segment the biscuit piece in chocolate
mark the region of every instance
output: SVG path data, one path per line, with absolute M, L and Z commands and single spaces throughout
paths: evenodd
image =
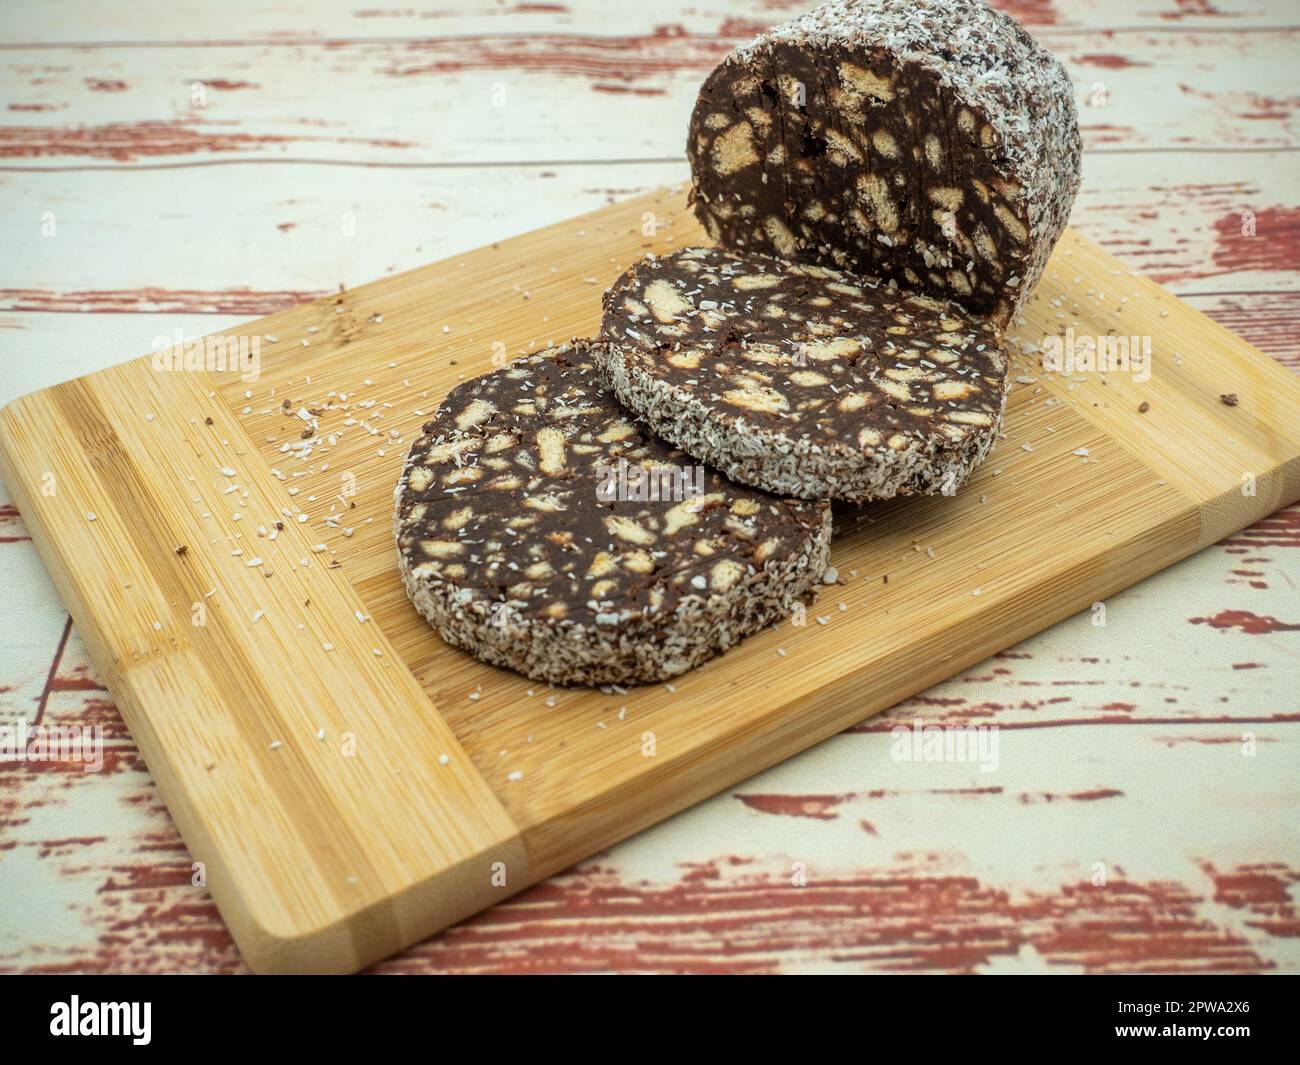
M 826 504 L 783 499 L 732 483 L 657 440 L 601 389 L 589 344 L 576 342 L 532 357 L 454 388 L 414 443 L 397 487 L 395 525 L 402 578 L 414 605 L 448 642 L 534 679 L 564 684 L 632 684 L 666 679 L 700 664 L 761 627 L 785 617 L 824 573 L 829 552 L 830 508 Z
M 1009 16 L 977 0 L 836 0 L 759 36 L 732 54 L 705 81 L 692 114 L 687 150 L 694 179 L 694 211 L 713 239 L 726 248 L 757 250 L 896 280 L 901 285 L 954 301 L 1005 326 L 1028 296 L 1065 226 L 1079 185 L 1081 148 L 1072 86 L 1061 64 Z
M 969 318 L 955 305 L 811 264 L 792 263 L 766 255 L 692 247 L 663 258 L 648 257 L 627 271 L 605 295 L 602 332 L 609 345 L 594 353 L 612 390 L 624 404 L 647 420 L 651 430 L 738 481 L 784 495 L 860 502 L 903 494 L 952 494 L 991 449 L 1001 421 L 1008 370 L 996 326 Z

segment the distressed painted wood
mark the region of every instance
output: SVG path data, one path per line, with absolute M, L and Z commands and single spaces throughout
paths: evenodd
M 1059 247 L 1018 334 L 1028 349 L 1066 326 L 1098 337 L 1122 327 L 1157 340 L 1150 381 L 1118 374 L 1020 374 L 995 458 L 956 500 L 908 500 L 847 515 L 832 555 L 844 584 L 824 590 L 811 624 L 779 626 L 672 684 L 614 694 L 546 691 L 441 644 L 409 606 L 395 571 L 390 528 L 391 490 L 410 438 L 456 380 L 491 369 L 494 350 L 523 351 L 597 328 L 600 293 L 632 256 L 703 239 L 678 192 L 647 196 L 473 253 L 270 316 L 239 331 L 266 349 L 255 361 L 222 371 L 168 372 L 149 357 L 18 400 L 0 415 L 0 466 L 44 557 L 193 852 L 212 865 L 208 885 L 249 962 L 263 971 L 358 968 L 499 899 L 505 884 L 518 889 L 848 726 L 1300 497 L 1300 381 L 1073 234 Z M 321 419 L 311 442 L 302 444 L 302 409 Z M 665 231 L 652 241 L 640 235 L 648 212 Z M 1227 380 L 1240 402 L 1220 401 Z
M 1300 647 L 1296 505 L 1107 600 L 1106 626 L 1077 616 L 385 963 L 385 971 L 1177 971 L 1300 971 L 1295 901 L 1300 872 L 1296 667 Z M 178 85 L 145 99 L 169 53 L 202 41 L 222 115 L 221 133 L 365 137 L 381 125 L 409 144 L 371 163 L 343 144 L 321 163 L 249 163 L 249 152 L 186 151 L 155 171 L 150 160 L 0 159 L 0 290 L 0 400 L 109 365 L 177 328 L 196 336 L 349 285 L 417 266 L 683 178 L 679 141 L 687 80 L 630 63 L 632 82 L 524 66 L 415 77 L 428 93 L 459 93 L 459 115 L 491 120 L 499 143 L 480 156 L 458 153 L 463 122 L 390 76 L 360 83 L 314 76 L 318 61 L 294 64 L 311 82 L 276 75 L 279 57 L 299 46 L 334 48 L 355 66 L 362 41 L 392 46 L 466 35 L 465 63 L 481 58 L 484 34 L 545 38 L 515 52 L 538 56 L 566 39 L 586 65 L 597 37 L 629 38 L 646 57 L 688 54 L 656 41 L 654 27 L 725 43 L 801 7 L 797 2 L 630 5 L 451 3 L 432 7 L 226 3 L 218 21 L 188 3 L 120 8 L 54 0 L 7 11 L 0 51 L 0 122 L 70 130 L 99 123 L 115 99 L 146 119 L 171 119 Z M 1294 239 L 1285 236 L 1297 208 L 1294 63 L 1239 38 L 1296 26 L 1294 10 L 1275 0 L 1156 0 L 1137 9 L 1114 0 L 1022 0 L 1005 6 L 1066 58 L 1082 95 L 1100 77 L 1110 88 L 1106 111 L 1084 110 L 1090 145 L 1075 227 L 1270 355 L 1298 367 Z M 0 489 L 0 573 L 11 608 L 0 613 L 0 720 L 104 729 L 103 764 L 93 773 L 62 762 L 0 763 L 0 971 L 241 971 L 243 966 L 140 757 L 35 552 L 20 515 Z M 893 761 L 890 728 L 924 723 L 996 725 L 1004 741 L 998 768 Z M 556 148 L 584 144 L 610 98 L 642 117 L 608 127 L 589 161 L 555 165 Z M 439 169 L 427 151 L 434 110 L 447 118 L 438 150 L 457 159 L 514 158 L 520 165 Z M 536 96 L 500 111 L 466 91 L 501 79 Z M 362 123 L 356 131 L 301 126 L 346 84 L 333 109 Z M 1175 101 L 1147 34 L 1165 42 L 1160 63 L 1195 74 Z M 1259 240 L 1236 237 L 1243 208 L 1259 215 Z M 1266 129 L 1281 138 L 1275 151 L 1242 151 Z M 340 240 L 339 213 L 355 210 L 358 237 Z M 627 163 L 660 142 L 677 158 Z M 1089 53 L 1134 74 L 1117 85 Z M 42 212 L 57 213 L 58 239 L 40 236 Z M 1058 42 L 1083 32 L 1097 47 L 1068 50 Z M 806 888 L 791 890 L 794 862 L 805 870 Z M 251 68 L 236 53 L 265 43 Z M 1110 873 L 1106 887 L 1092 884 L 1097 861 Z
M 173 171 L 80 172 L 53 177 L 37 173 L 0 174 L 10 213 L 0 233 L 19 253 L 0 261 L 0 312 L 197 313 L 260 316 L 327 293 L 457 253 L 690 177 L 684 161 L 612 168 L 597 175 L 584 168 L 529 166 L 485 169 L 473 175 L 474 198 L 461 205 L 468 178 L 462 173 L 398 168 L 367 179 L 349 168 L 320 166 L 287 197 L 278 182 L 230 181 L 239 168 L 194 166 L 180 181 Z M 1073 218 L 1077 230 L 1176 293 L 1300 288 L 1300 211 L 1300 172 L 1286 152 L 1244 157 L 1216 152 L 1199 161 L 1191 174 L 1182 155 L 1125 156 L 1085 155 L 1085 181 Z M 240 254 L 195 254 L 207 244 L 210 205 L 218 201 L 229 214 L 227 238 Z M 506 210 L 513 191 L 523 186 L 531 191 L 516 215 Z M 1153 219 L 1178 236 L 1172 241 L 1152 241 Z M 39 222 L 45 210 L 54 214 L 56 235 L 43 237 Z M 96 195 L 112 198 L 113 212 L 87 211 Z M 1242 236 L 1242 219 L 1247 210 L 1254 216 L 1254 237 Z M 122 218 L 157 217 L 149 226 L 123 226 Z M 147 326 L 135 346 L 147 350 L 156 330 Z M 92 253 L 110 243 L 119 250 L 113 258 Z M 56 179 L 61 193 L 52 199 L 49 184 Z M 378 181 L 383 197 L 365 194 Z
M 40 169 L 81 165 L 173 166 L 182 163 L 393 164 L 441 169 L 536 160 L 568 165 L 606 159 L 664 161 L 682 157 L 686 124 L 700 82 L 727 52 L 753 34 L 758 24 L 729 22 L 706 34 L 669 30 L 656 18 L 639 32 L 618 36 L 581 32 L 513 36 L 499 32 L 406 40 L 302 42 L 284 46 L 223 44 L 162 49 L 148 68 L 133 64 L 134 46 L 96 48 L 89 58 L 78 48 L 11 49 L 0 53 L 10 98 L 0 131 L 0 165 Z M 1280 149 L 1291 144 L 1294 103 L 1286 61 L 1300 46 L 1300 25 L 1232 34 L 1156 28 L 1125 33 L 1121 51 L 1114 31 L 1039 35 L 1066 63 L 1078 91 L 1084 148 L 1099 153 L 1134 150 L 1183 151 L 1191 144 L 1212 141 L 1222 150 Z M 1230 52 L 1234 61 L 1254 71 L 1250 90 L 1206 76 L 1200 53 L 1208 47 Z M 589 121 L 572 130 L 551 102 L 559 96 L 580 97 Z M 621 157 L 609 153 L 605 130 L 621 125 Z M 1143 120 L 1150 108 L 1167 117 L 1163 125 Z M 209 70 L 238 71 L 238 76 L 215 77 Z M 62 120 L 70 109 L 80 117 L 75 125 Z M 407 117 L 414 112 L 425 118 L 417 127 Z M 331 92 L 303 88 L 331 83 Z M 386 107 L 372 106 L 379 93 Z
M 553 29 L 580 27 L 616 34 L 644 28 L 647 12 L 633 5 L 608 5 L 599 0 L 571 0 L 565 3 L 443 3 L 436 9 L 411 6 L 358 7 L 354 0 L 286 1 L 269 8 L 255 0 L 233 0 L 224 6 L 217 21 L 202 0 L 171 3 L 167 17 L 140 5 L 108 14 L 92 0 L 49 0 L 42 11 L 16 10 L 9 21 L 14 40 L 36 44 L 199 43 L 217 40 L 285 44 L 461 35 L 487 29 L 533 34 Z M 1125 0 L 1000 0 L 997 4 L 1037 34 L 1095 28 L 1251 29 L 1292 25 L 1286 5 L 1258 0 L 1149 0 L 1138 10 Z M 725 24 L 738 34 L 751 26 L 754 32 L 807 7 L 798 0 L 766 0 L 758 5 L 716 1 L 667 0 L 655 7 L 654 16 L 674 32 L 703 32 Z

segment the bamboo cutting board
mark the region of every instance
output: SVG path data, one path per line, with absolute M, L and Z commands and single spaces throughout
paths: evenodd
M 804 623 L 766 631 L 678 681 L 625 693 L 547 689 L 446 647 L 409 605 L 397 576 L 390 521 L 393 487 L 411 440 L 451 386 L 516 354 L 597 329 L 602 291 L 637 256 L 701 241 L 679 191 L 664 191 L 281 313 L 227 334 L 262 337 L 257 380 L 234 371 L 165 371 L 149 356 L 22 398 L 0 412 L 0 460 L 6 482 L 244 957 L 258 971 L 350 971 L 387 955 L 929 686 L 1300 497 L 1300 379 L 1070 232 L 1058 248 L 1017 335 L 1032 342 L 1064 330 L 1152 337 L 1153 375 L 1043 373 L 1037 354 L 1015 359 L 1003 441 L 957 498 L 903 500 L 838 515 L 833 557 L 842 583 L 825 589 Z M 300 410 L 317 420 L 321 441 L 306 454 Z

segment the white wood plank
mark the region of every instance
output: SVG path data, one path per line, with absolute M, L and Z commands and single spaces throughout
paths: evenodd
M 617 198 L 689 179 L 683 162 L 621 166 L 487 168 L 463 172 L 311 166 L 239 172 L 234 180 L 228 168 L 198 168 L 180 180 L 170 171 L 0 175 L 6 210 L 0 217 L 0 241 L 13 253 L 0 258 L 0 310 L 201 312 L 211 310 L 251 316 L 346 285 L 351 286 L 573 216 Z M 1300 290 L 1300 260 L 1294 254 L 1300 174 L 1281 153 L 1246 158 L 1216 153 L 1200 159 L 1193 174 L 1180 156 L 1088 156 L 1073 224 L 1135 268 L 1180 291 Z M 1256 237 L 1241 236 L 1242 211 L 1257 215 Z M 56 236 L 41 235 L 46 212 L 53 213 Z M 213 233 L 213 216 L 222 218 L 220 233 Z
M 8 167 L 143 166 L 285 159 L 440 167 L 490 163 L 682 158 L 689 114 L 700 82 L 737 40 L 646 32 L 613 39 L 594 34 L 484 35 L 423 40 L 306 44 L 281 49 L 263 45 L 14 49 L 0 50 L 0 76 L 8 108 L 0 134 L 0 165 Z M 1300 48 L 1300 28 L 1223 36 L 1161 30 L 1121 35 L 1074 33 L 1049 42 L 1069 67 L 1081 100 L 1105 98 L 1106 106 L 1082 106 L 1081 125 L 1088 148 L 1099 151 L 1273 148 L 1290 146 L 1296 133 L 1293 57 Z M 203 107 L 190 102 L 194 83 L 204 83 Z M 1207 48 L 1221 59 L 1217 71 L 1204 64 Z M 1230 71 L 1250 69 L 1249 90 Z
M 662 0 L 654 5 L 612 4 L 604 0 L 566 0 L 562 3 L 448 2 L 422 9 L 408 4 L 360 3 L 354 0 L 282 0 L 272 5 L 252 0 L 226 0 L 216 8 L 202 0 L 173 0 L 164 19 L 146 4 L 106 6 L 93 0 L 44 0 L 39 4 L 20 4 L 7 14 L 7 39 L 20 44 L 97 43 L 222 40 L 261 41 L 277 44 L 307 40 L 414 38 L 486 31 L 528 33 L 561 27 L 608 34 L 643 32 L 656 24 L 691 34 L 744 34 L 816 6 L 815 2 L 780 2 L 757 6 L 747 0 Z M 1295 23 L 1295 11 L 1285 0 L 1219 0 L 1213 5 L 1189 5 L 1172 0 L 1147 0 L 1137 9 L 1127 0 L 995 0 L 994 5 L 1009 11 L 1037 33 L 1064 32 L 1080 28 L 1121 28 L 1135 25 L 1236 29 Z

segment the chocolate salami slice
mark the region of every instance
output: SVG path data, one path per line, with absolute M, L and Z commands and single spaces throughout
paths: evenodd
M 1065 226 L 1080 180 L 1080 140 L 1072 88 L 1063 66 L 1010 17 L 978 0 L 837 0 L 763 34 L 729 56 L 705 81 L 692 114 L 687 150 L 694 179 L 694 210 L 712 238 L 726 248 L 755 250 L 897 280 L 900 285 L 952 300 L 1005 326 L 1027 298 Z
M 784 495 L 860 502 L 903 494 L 953 493 L 991 449 L 1000 424 L 1005 396 L 1007 365 L 994 324 L 969 318 L 956 305 L 822 267 L 759 254 L 692 247 L 663 258 L 648 257 L 628 270 L 605 295 L 602 332 L 609 345 L 594 354 L 618 400 L 646 419 L 653 431 L 736 480 Z
M 666 679 L 700 664 L 761 627 L 784 617 L 826 570 L 830 533 L 830 506 L 780 498 L 732 483 L 657 440 L 600 388 L 591 346 L 577 342 L 531 357 L 455 388 L 414 443 L 396 490 L 395 526 L 402 578 L 416 609 L 452 644 L 532 678 L 564 684 L 631 684 Z

